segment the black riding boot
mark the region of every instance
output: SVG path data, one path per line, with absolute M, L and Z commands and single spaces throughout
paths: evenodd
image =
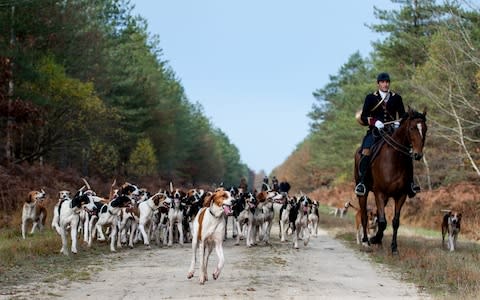
M 356 185 L 355 190 L 356 195 L 360 196 L 364 196 L 366 193 L 366 187 L 364 183 L 368 167 L 370 160 L 370 156 L 366 155 L 362 155 L 360 159 L 359 166 L 359 174 L 360 179 L 358 184 Z

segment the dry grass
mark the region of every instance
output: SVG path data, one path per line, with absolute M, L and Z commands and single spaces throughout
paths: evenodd
M 50 229 L 30 235 L 23 241 L 20 230 L 16 229 L 7 229 L 0 232 L 0 290 L 7 290 L 19 284 L 37 283 L 42 282 L 46 283 L 64 279 L 77 280 L 86 280 L 90 278 L 80 269 L 73 266 L 87 266 L 98 267 L 103 264 L 96 264 L 94 261 L 107 257 L 109 253 L 109 249 L 107 243 L 97 243 L 89 250 L 81 241 L 79 244 L 79 253 L 75 255 L 66 256 L 59 253 L 61 245 L 60 236 Z
M 480 245 L 474 241 L 467 240 L 461 234 L 458 243 L 458 249 L 454 252 L 450 252 L 441 246 L 441 231 L 423 230 L 425 231 L 414 230 L 404 225 L 400 225 L 398 237 L 399 256 L 392 256 L 390 251 L 391 233 L 390 223 L 387 228 L 383 243 L 383 248 L 375 247 L 369 255 L 373 261 L 387 266 L 401 276 L 403 280 L 413 283 L 421 290 L 425 291 L 435 299 L 451 299 L 455 298 L 470 299 L 476 299 L 480 293 Z M 339 219 L 324 213 L 329 209 L 324 206 L 320 220 L 321 227 L 326 228 L 337 238 L 344 241 L 347 246 L 360 251 L 364 250 L 361 246 L 357 245 L 353 228 L 353 213 L 348 213 L 347 218 Z

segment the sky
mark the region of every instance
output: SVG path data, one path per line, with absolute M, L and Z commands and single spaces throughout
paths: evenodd
M 131 0 L 135 6 L 134 13 L 148 20 L 148 33 L 159 36 L 163 57 L 179 79 L 190 102 L 200 103 L 213 126 L 222 130 L 239 150 L 241 161 L 257 172 L 264 171 L 268 174 L 276 167 L 282 164 L 310 132 L 310 120 L 307 115 L 316 101 L 312 95 L 315 90 L 323 88 L 329 81 L 329 76 L 337 74 L 342 65 L 346 63 L 351 55 L 358 51 L 366 58 L 372 50 L 371 43 L 383 37 L 371 31 L 365 24 L 378 24 L 373 8 L 390 9 L 395 8 L 390 0 L 172 0 Z M 363 95 L 358 101 L 362 103 Z

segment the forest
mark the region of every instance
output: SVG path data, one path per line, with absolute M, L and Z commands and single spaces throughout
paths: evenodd
M 147 20 L 132 13 L 134 6 L 130 1 L 116 0 L 88 1 L 83 0 L 65 1 L 45 0 L 19 1 L 0 1 L 0 107 L 0 161 L 6 173 L 13 166 L 49 165 L 59 170 L 75 170 L 81 176 L 99 178 L 109 183 L 115 176 L 140 181 L 145 177 L 184 184 L 238 184 L 241 177 L 249 175 L 248 167 L 241 161 L 238 149 L 220 129 L 215 127 L 204 114 L 202 106 L 187 99 L 181 81 L 163 56 L 158 36 L 149 36 Z M 9 190 L 8 183 L 2 182 L 7 186 L 2 192 Z M 4 204 L 4 210 L 12 205 Z
M 114 178 L 123 178 L 156 186 L 172 181 L 180 185 L 237 185 L 242 177 L 248 178 L 251 187 L 256 176 L 241 159 L 239 151 L 220 128 L 216 128 L 205 115 L 201 105 L 187 99 L 181 80 L 164 57 L 159 37 L 148 33 L 148 21 L 132 12 L 134 7 L 130 0 L 69 1 L 47 0 L 0 0 L 0 212 L 18 208 L 20 195 L 37 186 L 49 186 L 53 191 L 65 182 L 77 189 L 81 177 L 88 177 L 91 182 L 107 187 Z M 361 106 L 365 95 L 376 89 L 375 78 L 379 72 L 388 72 L 392 79 L 392 88 L 403 97 L 404 103 L 420 111 L 426 108 L 429 129 L 423 160 L 414 163 L 416 179 L 424 190 L 433 190 L 442 186 L 459 182 L 478 182 L 480 175 L 480 17 L 478 3 L 471 1 L 392 0 L 399 8 L 389 11 L 374 6 L 372 24 L 365 24 L 380 37 L 373 43 L 373 50 L 366 58 L 354 52 L 325 85 L 312 92 L 313 109 L 308 114 L 311 120 L 311 131 L 285 161 L 271 172 L 281 180 L 289 181 L 295 191 L 307 192 L 324 187 L 329 188 L 353 182 L 353 153 L 360 143 L 366 129 L 356 123 L 354 115 Z

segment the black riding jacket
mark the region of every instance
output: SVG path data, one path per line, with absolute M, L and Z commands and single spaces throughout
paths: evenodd
M 386 104 L 381 98 L 379 91 L 375 91 L 375 92 L 367 95 L 365 99 L 361 115 L 361 121 L 367 126 L 373 127 L 376 121 L 378 120 L 384 123 L 395 120 L 401 118 L 405 114 L 405 110 L 402 98 L 400 95 L 390 91 L 389 93 L 390 95 L 388 100 Z

